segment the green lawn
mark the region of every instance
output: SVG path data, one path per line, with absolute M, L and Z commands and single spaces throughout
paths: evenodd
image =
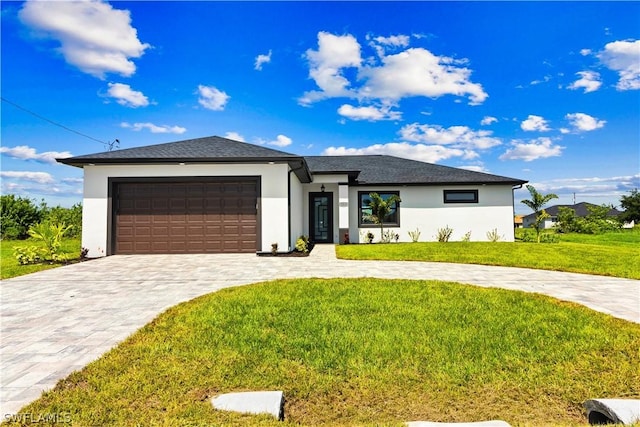
M 19 265 L 14 254 L 15 248 L 32 246 L 43 247 L 42 242 L 31 240 L 0 240 L 0 278 L 5 279 L 44 270 L 60 266 L 62 264 L 45 262 L 45 263 L 30 265 Z M 77 239 L 64 239 L 62 242 L 61 251 L 67 255 L 68 259 L 72 260 L 76 260 L 80 257 L 81 243 L 78 237 Z
M 640 325 L 613 318 L 575 304 L 562 302 L 546 296 L 443 282 L 370 279 L 304 279 L 277 281 L 223 290 L 173 307 L 97 361 L 64 380 L 21 412 L 33 414 L 70 413 L 74 425 L 160 425 L 164 426 L 217 425 L 283 425 L 270 419 L 213 411 L 208 400 L 216 394 L 235 391 L 281 389 L 286 393 L 286 425 L 396 425 L 409 420 L 464 421 L 503 419 L 513 425 L 587 425 L 581 404 L 591 397 L 640 398 Z
M 382 260 L 402 260 L 464 263 L 532 268 L 583 273 L 640 279 L 640 229 L 631 230 L 593 236 L 576 234 L 559 235 L 560 243 L 496 242 L 458 242 L 440 243 L 436 242 L 342 245 L 336 247 L 337 257 L 345 259 Z

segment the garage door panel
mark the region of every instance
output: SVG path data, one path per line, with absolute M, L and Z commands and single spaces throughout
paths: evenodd
M 117 183 L 115 190 L 115 236 L 114 253 L 206 253 L 229 252 L 255 252 L 257 243 L 257 213 L 256 208 L 258 189 L 257 180 L 241 181 L 173 182 Z

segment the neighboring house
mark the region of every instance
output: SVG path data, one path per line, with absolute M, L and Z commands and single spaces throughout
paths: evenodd
M 514 218 L 514 228 L 523 228 L 523 221 L 524 215 L 515 215 Z
M 544 220 L 541 226 L 541 229 L 547 229 L 555 227 L 557 223 L 560 210 L 561 207 L 573 209 L 577 217 L 585 218 L 589 213 L 588 207 L 596 207 L 596 205 L 585 202 L 581 202 L 573 205 L 556 205 L 543 209 L 548 213 L 550 217 Z M 536 217 L 535 213 L 531 213 L 523 218 L 523 224 L 525 228 L 533 227 Z M 609 217 L 614 218 L 622 213 L 613 207 L 607 214 Z
M 280 253 L 293 250 L 298 236 L 307 235 L 316 243 L 343 243 L 347 236 L 352 243 L 363 242 L 365 232 L 372 231 L 379 238 L 379 227 L 367 220 L 369 192 L 376 192 L 383 196 L 396 193 L 401 199 L 384 227 L 398 234 L 400 241 L 411 241 L 407 232 L 420 229 L 422 241 L 434 240 L 438 229 L 448 226 L 454 230 L 452 240 L 460 239 L 469 231 L 473 240 L 487 240 L 486 233 L 495 229 L 507 241 L 513 241 L 513 188 L 521 186 L 527 181 L 382 155 L 360 156 L 301 156 L 219 137 L 209 137 L 60 159 L 60 163 L 84 168 L 83 236 L 82 245 L 91 257 L 119 254 L 173 253 L 270 252 L 275 243 Z

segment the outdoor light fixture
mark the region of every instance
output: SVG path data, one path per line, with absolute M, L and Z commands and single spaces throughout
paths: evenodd
M 323 193 L 325 192 L 325 187 L 323 183 L 320 188 Z

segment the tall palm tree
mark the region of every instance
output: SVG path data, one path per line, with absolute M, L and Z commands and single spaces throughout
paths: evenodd
M 377 193 L 373 192 L 369 194 L 370 199 L 369 206 L 372 212 L 372 213 L 366 217 L 374 222 L 374 223 L 379 224 L 381 232 L 381 240 L 384 234 L 383 225 L 384 222 L 389 216 L 393 210 L 401 200 L 398 195 L 393 194 L 384 199 Z
M 534 228 L 536 232 L 537 242 L 540 243 L 540 227 L 542 223 L 549 215 L 543 208 L 550 200 L 559 198 L 556 194 L 550 193 L 545 195 L 539 192 L 531 185 L 525 185 L 531 195 L 531 200 L 522 200 L 521 202 L 533 210 L 536 216 L 536 219 L 534 223 Z

